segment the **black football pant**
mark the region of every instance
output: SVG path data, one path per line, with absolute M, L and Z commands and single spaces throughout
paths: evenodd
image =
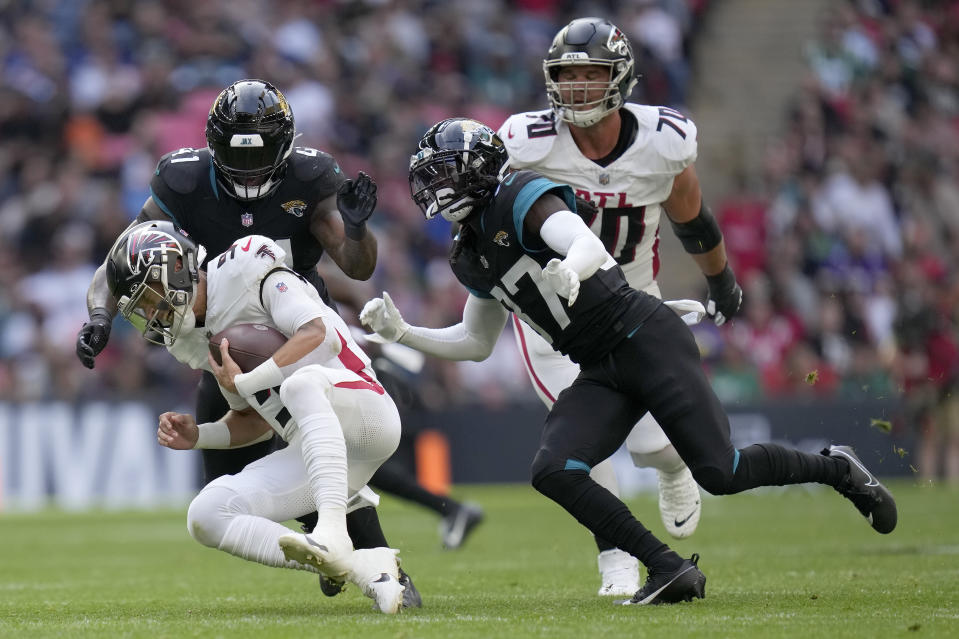
M 213 449 L 202 449 L 204 484 L 208 483 L 219 476 L 238 473 L 248 464 L 286 446 L 285 442 L 275 432 L 272 438 L 263 442 L 242 448 L 221 450 Z M 347 523 L 348 531 L 355 547 L 361 549 L 388 546 L 375 509 L 371 507 L 364 507 L 347 514 Z M 196 407 L 196 419 L 198 423 L 211 422 L 222 418 L 229 409 L 228 403 L 219 391 L 219 387 L 212 373 L 203 371 L 198 388 Z M 307 531 L 312 531 L 317 521 L 317 512 L 297 518 Z
M 697 346 L 690 330 L 672 310 L 662 304 L 630 337 L 622 340 L 608 356 L 582 367 L 579 377 L 559 395 L 546 420 L 540 446 L 531 468 L 533 487 L 560 504 L 594 534 L 639 558 L 647 566 L 658 561 L 657 569 L 673 569 L 677 557 L 633 516 L 623 502 L 588 476 L 591 468 L 617 451 L 636 421 L 648 410 L 654 416 L 701 487 L 713 494 L 731 494 L 759 486 L 817 482 L 835 486 L 845 475 L 849 466 L 842 460 L 796 451 L 772 444 L 758 444 L 737 451 L 731 443 L 729 421 L 702 368 Z

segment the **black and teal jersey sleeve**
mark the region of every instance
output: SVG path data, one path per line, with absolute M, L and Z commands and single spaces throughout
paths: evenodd
M 622 270 L 616 265 L 601 269 L 582 282 L 577 302 L 572 307 L 543 280 L 542 270 L 551 259 L 563 259 L 562 255 L 551 249 L 536 234 L 524 233 L 524 219 L 530 208 L 545 193 L 555 192 L 575 211 L 572 189 L 555 183 L 529 171 L 520 171 L 510 175 L 498 189 L 492 201 L 469 222 L 469 234 L 452 269 L 460 282 L 475 295 L 493 297 L 542 335 L 556 349 L 578 362 L 589 361 L 602 356 L 639 324 L 660 303 L 656 299 L 629 288 Z
M 571 211 L 576 212 L 575 196 L 571 187 L 567 185 L 556 183 L 531 171 L 517 171 L 506 177 L 497 194 L 497 199 L 502 197 L 504 201 L 509 202 L 512 214 L 513 224 L 519 244 L 526 248 L 524 241 L 524 221 L 529 210 L 540 197 L 547 193 L 551 193 L 561 198 L 567 205 Z M 534 241 L 530 244 L 536 245 Z

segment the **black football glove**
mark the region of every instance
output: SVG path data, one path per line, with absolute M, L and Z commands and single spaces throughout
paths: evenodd
M 364 172 L 360 171 L 356 180 L 348 179 L 340 186 L 337 192 L 337 207 L 343 217 L 345 233 L 351 239 L 358 241 L 362 239 L 365 233 L 366 222 L 373 212 L 377 203 L 377 185 L 369 175 Z
M 83 365 L 89 369 L 93 369 L 95 365 L 95 358 L 104 348 L 109 340 L 112 324 L 112 317 L 105 308 L 96 308 L 91 312 L 89 321 L 84 323 L 78 334 L 76 342 L 76 353 Z
M 739 310 L 742 300 L 742 290 L 736 281 L 735 275 L 727 263 L 723 271 L 716 275 L 706 276 L 709 292 L 706 307 L 707 316 L 712 317 L 716 326 L 720 326 L 733 317 Z

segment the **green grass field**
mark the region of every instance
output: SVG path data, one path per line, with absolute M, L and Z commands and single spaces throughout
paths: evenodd
M 385 496 L 380 510 L 383 525 L 423 596 L 425 607 L 390 617 L 372 612 L 369 601 L 353 588 L 331 600 L 322 596 L 312 574 L 261 567 L 193 543 L 185 529 L 185 512 L 64 514 L 0 514 L 0 637 L 286 637 L 439 638 L 576 637 L 959 637 L 959 491 L 904 482 L 890 484 L 900 507 L 900 526 L 888 537 L 873 532 L 850 504 L 828 489 L 793 488 L 706 499 L 700 529 L 691 539 L 673 544 L 681 554 L 701 553 L 700 565 L 708 578 L 706 600 L 661 607 L 617 607 L 596 596 L 595 548 L 586 532 L 558 507 L 526 486 L 459 487 L 455 494 L 482 502 L 488 518 L 461 551 L 440 550 L 434 514 Z M 631 508 L 662 536 L 654 495 L 630 499 Z

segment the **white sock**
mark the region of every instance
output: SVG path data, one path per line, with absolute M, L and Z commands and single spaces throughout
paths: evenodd
M 346 531 L 345 517 L 348 492 L 347 459 L 346 446 L 341 427 L 336 415 L 331 411 L 326 414 L 312 414 L 304 420 L 298 422 L 301 433 L 301 446 L 312 492 L 316 501 L 319 516 L 317 528 Z
M 286 560 L 278 541 L 280 536 L 290 534 L 291 530 L 283 525 L 262 517 L 250 515 L 236 515 L 232 519 L 217 549 L 247 560 L 270 566 L 318 572 L 315 568 L 293 561 Z

